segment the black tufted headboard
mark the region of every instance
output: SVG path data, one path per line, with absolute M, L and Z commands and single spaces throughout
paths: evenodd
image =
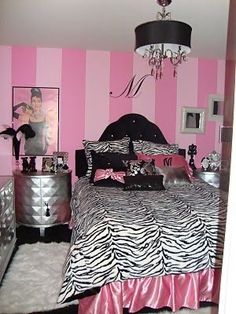
M 123 116 L 116 121 L 108 125 L 101 136 L 99 140 L 102 141 L 111 140 L 115 140 L 120 139 L 126 136 L 130 137 L 132 141 L 133 140 L 141 139 L 157 143 L 164 144 L 168 144 L 164 136 L 158 126 L 151 122 L 143 116 L 139 114 L 128 114 Z
M 126 136 L 130 137 L 131 141 L 139 139 L 161 144 L 168 144 L 168 143 L 158 126 L 151 122 L 143 116 L 139 114 L 131 113 L 123 116 L 116 121 L 108 125 L 104 131 L 98 141 L 116 140 L 121 139 Z M 87 170 L 87 163 L 84 150 L 85 149 L 75 150 L 76 176 L 80 177 L 85 175 Z M 185 149 L 179 149 L 179 154 L 185 156 Z M 132 152 L 132 142 L 130 145 L 130 149 Z

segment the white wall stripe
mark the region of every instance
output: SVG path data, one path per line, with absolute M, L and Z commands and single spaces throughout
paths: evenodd
M 11 104 L 12 100 L 11 73 L 11 47 L 5 46 L 1 46 L 0 49 L 0 83 L 1 81 L 0 88 L 0 131 L 3 131 L 5 129 L 4 124 L 11 126 L 12 116 Z M 4 140 L 1 137 L 0 144 L 0 175 L 7 175 L 11 174 L 12 170 L 12 140 Z
M 62 54 L 62 49 L 50 48 L 37 48 L 36 73 L 36 82 L 37 86 L 48 87 L 61 87 L 61 76 Z
M 86 80 L 85 121 L 85 138 L 89 140 L 97 140 L 100 135 L 109 123 L 109 101 L 110 71 L 110 53 L 102 51 L 86 51 Z
M 153 77 L 149 77 L 144 80 L 144 81 L 140 90 L 140 91 L 137 95 L 137 96 L 132 99 L 132 110 L 134 113 L 138 113 L 143 115 L 148 119 L 153 122 L 155 122 L 155 85 L 156 83 Z M 139 56 L 135 54 L 134 53 L 133 66 L 133 75 L 137 74 L 136 75 L 136 78 L 135 83 L 145 75 L 150 73 L 150 68 L 147 64 L 147 61 L 143 59 Z

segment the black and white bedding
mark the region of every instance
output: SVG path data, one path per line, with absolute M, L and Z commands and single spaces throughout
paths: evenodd
M 221 268 L 224 238 L 224 231 L 226 215 L 226 201 L 220 195 L 220 191 L 197 179 L 192 184 L 174 185 L 162 191 L 125 191 L 121 188 L 113 187 L 106 188 L 90 184 L 88 177 L 79 178 L 74 187 L 72 202 L 72 213 L 73 229 L 72 242 L 65 269 L 64 279 L 58 301 L 62 303 L 91 289 L 111 282 L 146 277 L 196 272 L 208 268 Z

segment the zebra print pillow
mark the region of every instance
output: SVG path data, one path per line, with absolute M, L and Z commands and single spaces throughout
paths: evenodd
M 110 152 L 128 154 L 129 152 L 129 148 L 130 138 L 128 137 L 124 137 L 124 138 L 120 140 L 108 141 L 92 141 L 84 140 L 82 141 L 85 151 L 88 167 L 86 174 L 87 178 L 91 176 L 92 168 L 92 158 L 91 151 L 100 152 Z
M 179 146 L 176 144 L 160 144 L 148 141 L 140 140 L 134 140 L 136 141 L 132 141 L 133 147 L 134 152 L 136 153 L 155 154 L 178 154 L 178 150 Z

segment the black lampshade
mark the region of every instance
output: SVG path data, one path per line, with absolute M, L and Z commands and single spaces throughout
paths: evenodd
M 164 44 L 165 49 L 170 49 L 173 51 L 177 50 L 179 46 L 188 54 L 191 49 L 191 37 L 192 27 L 185 23 L 179 21 L 171 20 L 156 20 L 154 21 L 148 22 L 140 25 L 135 28 L 136 42 L 135 47 L 135 51 L 140 54 L 144 55 L 146 48 L 151 45 L 160 45 Z

